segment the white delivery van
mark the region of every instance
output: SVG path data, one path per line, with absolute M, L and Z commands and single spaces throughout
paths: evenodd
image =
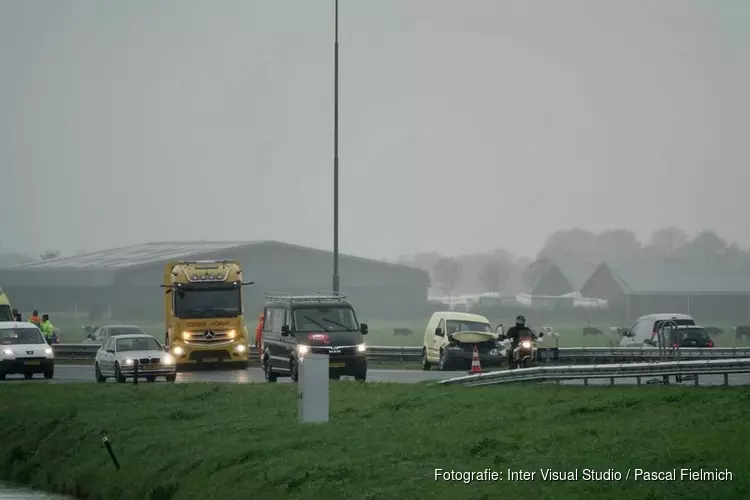
M 504 361 L 505 350 L 502 344 L 498 343 L 498 335 L 493 329 L 488 319 L 483 316 L 464 312 L 450 311 L 434 312 L 428 323 L 424 335 L 422 356 L 423 370 L 429 370 L 434 363 L 442 370 L 468 370 L 471 366 L 474 347 L 476 345 L 482 366 L 500 366 Z
M 666 324 L 675 324 L 678 326 L 695 326 L 696 324 L 692 316 L 680 313 L 656 313 L 643 316 L 637 319 L 628 331 L 624 333 L 620 343 L 620 347 L 652 347 L 659 329 Z

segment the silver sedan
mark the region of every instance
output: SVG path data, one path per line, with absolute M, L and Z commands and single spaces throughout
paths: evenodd
M 120 383 L 126 382 L 128 378 L 132 379 L 137 374 L 138 378 L 144 378 L 149 382 L 155 381 L 157 377 L 165 377 L 168 382 L 174 382 L 176 378 L 176 368 L 174 359 L 154 337 L 146 334 L 127 334 L 109 338 L 96 353 L 95 364 L 95 374 L 97 382 L 104 383 L 110 376 Z

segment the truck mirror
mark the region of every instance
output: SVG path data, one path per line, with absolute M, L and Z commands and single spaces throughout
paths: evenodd
M 289 336 L 290 334 L 290 327 L 287 325 L 283 325 L 281 329 L 281 335 L 285 337 Z
M 360 326 L 360 330 L 361 334 L 366 335 L 368 332 L 368 325 L 365 323 L 361 323 Z
M 441 328 L 437 327 L 435 330 L 435 336 L 439 336 L 440 337 L 444 336 L 443 332 L 442 332 Z

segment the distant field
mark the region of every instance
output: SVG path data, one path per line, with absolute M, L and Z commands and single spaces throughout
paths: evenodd
M 370 331 L 366 342 L 372 345 L 397 346 L 421 346 L 428 318 L 421 319 L 401 320 L 375 319 L 367 321 Z M 620 337 L 608 330 L 610 325 L 573 325 L 561 323 L 549 322 L 561 336 L 556 338 L 552 337 L 543 343 L 545 347 L 608 347 L 618 345 Z M 62 318 L 55 320 L 53 317 L 53 323 L 63 331 L 63 343 L 77 343 L 85 341 L 85 335 L 81 327 L 89 323 L 88 321 L 69 318 Z M 136 324 L 158 339 L 162 339 L 164 335 L 164 324 L 159 322 L 146 322 L 135 320 L 107 320 L 99 324 Z M 731 347 L 750 346 L 750 341 L 746 339 L 736 340 L 731 326 L 714 325 L 724 329 L 724 334 L 713 338 L 717 347 Z M 603 330 L 603 336 L 584 336 L 582 332 L 585 326 L 589 326 Z M 394 335 L 394 329 L 403 328 L 412 330 L 412 335 Z M 256 322 L 247 325 L 252 338 L 254 334 Z

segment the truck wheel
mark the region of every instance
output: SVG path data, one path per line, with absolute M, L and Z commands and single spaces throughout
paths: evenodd
M 156 378 L 155 376 L 147 376 L 145 377 L 147 382 L 155 382 Z
M 426 349 L 423 349 L 422 356 L 422 367 L 424 371 L 429 371 L 431 367 L 431 363 L 429 361 L 428 362 Z
M 33 373 L 24 373 L 24 378 L 27 380 L 29 380 L 33 378 Z
M 367 377 L 367 369 L 359 371 L 354 377 L 356 382 L 357 381 L 365 382 Z
M 95 376 L 96 382 L 101 383 L 107 382 L 106 381 L 106 377 L 103 376 L 101 372 L 100 367 L 98 363 L 96 363 L 95 366 Z
M 53 378 L 54 376 L 54 368 L 49 368 L 51 369 L 45 370 L 43 374 L 44 378 L 48 380 Z

